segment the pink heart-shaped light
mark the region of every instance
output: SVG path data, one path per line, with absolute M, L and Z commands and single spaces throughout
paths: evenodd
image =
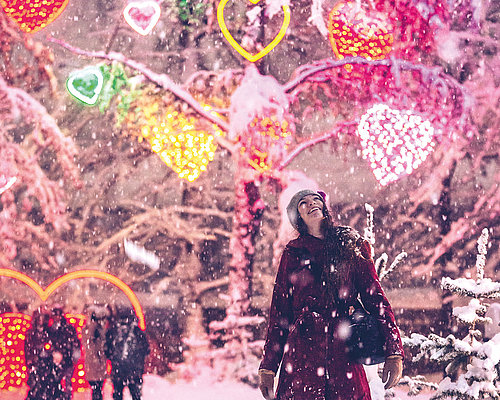
M 152 1 L 134 2 L 130 2 L 126 7 L 123 12 L 124 17 L 127 23 L 137 32 L 142 35 L 146 35 L 150 33 L 157 23 L 161 15 L 161 11 L 160 7 L 156 1 L 150 0 Z
M 430 122 L 409 111 L 394 110 L 384 104 L 376 104 L 363 115 L 357 129 L 357 133 L 361 141 L 363 158 L 367 159 L 376 178 L 382 186 L 395 181 L 404 176 L 409 175 L 424 162 L 428 155 L 433 151 L 435 144 L 433 140 L 435 131 Z

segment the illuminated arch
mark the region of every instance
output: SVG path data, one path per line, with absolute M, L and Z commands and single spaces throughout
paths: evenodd
M 145 321 L 143 309 L 136 295 L 130 287 L 121 280 L 115 276 L 105 272 L 94 270 L 81 270 L 68 273 L 58 278 L 49 285 L 45 290 L 35 281 L 33 279 L 22 273 L 14 270 L 0 268 L 0 276 L 10 277 L 18 280 L 24 283 L 34 290 L 43 302 L 59 287 L 68 282 L 75 279 L 86 278 L 97 278 L 108 282 L 114 285 L 123 291 L 130 301 L 133 307 L 139 322 L 139 326 L 141 330 L 145 330 Z

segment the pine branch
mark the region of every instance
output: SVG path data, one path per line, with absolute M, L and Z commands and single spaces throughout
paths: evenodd
M 439 385 L 435 383 L 426 381 L 426 377 L 419 375 L 413 377 L 405 376 L 399 381 L 399 385 L 407 385 L 409 388 L 408 396 L 416 396 L 424 389 L 438 390 Z
M 488 278 L 485 278 L 477 282 L 471 279 L 465 278 L 452 279 L 448 277 L 444 277 L 441 282 L 441 288 L 444 290 L 449 290 L 454 293 L 458 294 L 462 296 L 476 298 L 476 299 L 483 298 L 495 299 L 500 297 L 500 282 L 495 282 Z

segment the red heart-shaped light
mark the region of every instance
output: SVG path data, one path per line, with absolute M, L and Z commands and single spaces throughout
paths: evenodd
M 372 11 L 368 12 L 356 3 L 345 2 L 340 4 L 333 8 L 329 15 L 328 25 L 329 37 L 333 51 L 339 59 L 350 56 L 354 57 L 358 56 L 371 60 L 383 59 L 391 51 L 393 42 L 392 28 L 385 18 L 383 14 Z
M 375 176 L 381 185 L 385 185 L 411 173 L 423 163 L 427 157 L 433 150 L 435 144 L 433 140 L 434 136 L 434 129 L 430 122 L 409 111 L 394 110 L 383 104 L 377 104 L 368 110 L 362 117 L 357 129 L 357 133 L 361 140 L 363 158 L 368 160 Z
M 34 33 L 44 28 L 58 17 L 65 8 L 69 0 L 0 0 L 3 9 L 8 16 L 16 22 L 21 30 L 28 33 Z

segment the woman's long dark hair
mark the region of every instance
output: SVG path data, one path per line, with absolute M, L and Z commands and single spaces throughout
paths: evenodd
M 325 264 L 321 272 L 321 280 L 322 284 L 325 288 L 328 297 L 336 299 L 341 295 L 340 290 L 350 279 L 352 260 L 355 254 L 354 250 L 355 242 L 359 236 L 352 228 L 334 225 L 333 220 L 324 200 L 322 198 L 323 206 L 323 212 L 324 218 L 321 225 L 321 229 L 326 244 L 325 249 Z M 308 227 L 299 215 L 297 225 L 297 229 L 300 235 L 308 234 Z

